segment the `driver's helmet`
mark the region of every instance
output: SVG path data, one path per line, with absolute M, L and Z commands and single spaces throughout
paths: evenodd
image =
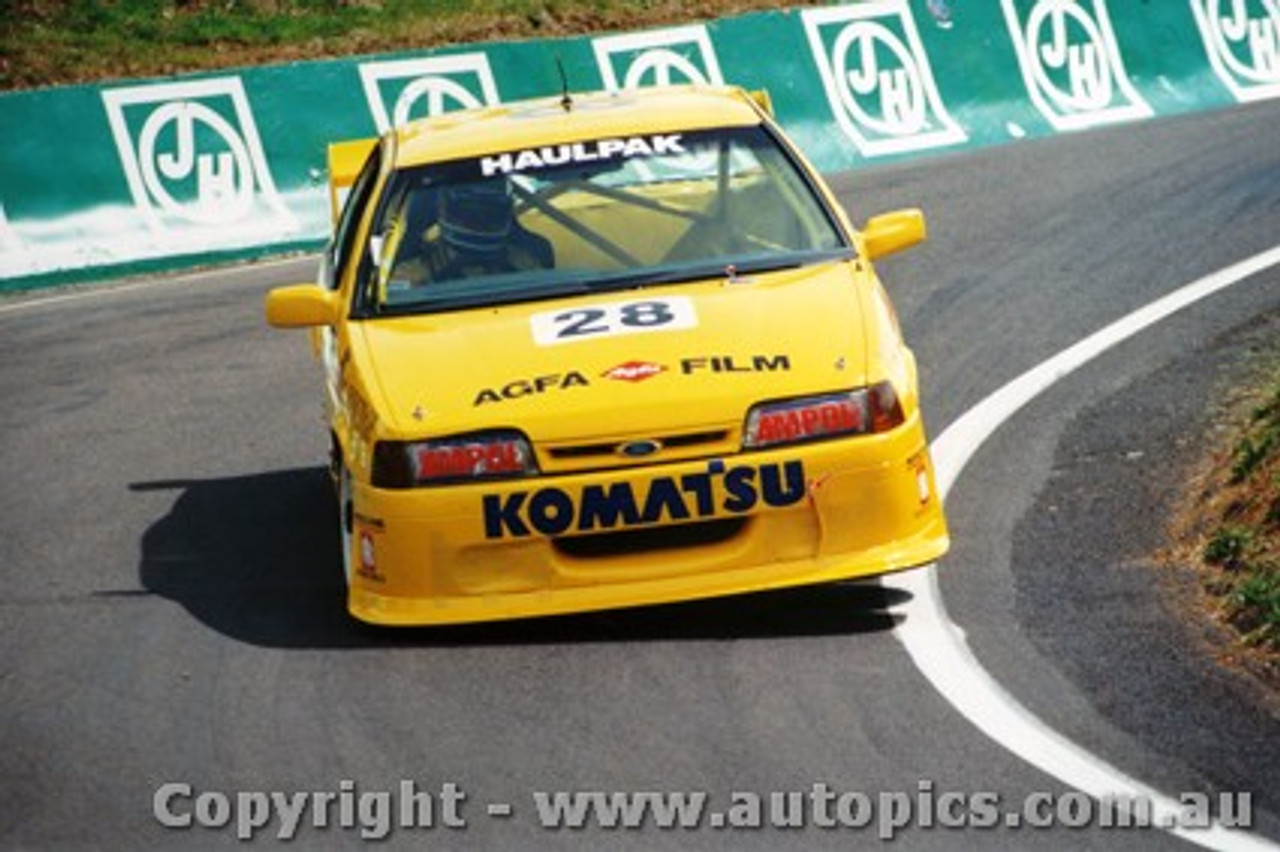
M 514 205 L 509 182 L 503 179 L 449 186 L 442 192 L 439 222 L 443 239 L 454 249 L 468 253 L 495 253 L 503 248 L 514 226 Z

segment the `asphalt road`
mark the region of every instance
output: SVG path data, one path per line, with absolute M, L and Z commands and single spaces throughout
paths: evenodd
M 203 849 L 238 845 L 234 828 L 165 829 L 153 815 L 153 797 L 168 782 L 192 785 L 173 810 L 215 817 L 225 793 L 333 791 L 329 820 L 341 821 L 344 796 L 356 828 L 317 828 L 308 810 L 294 846 L 311 849 L 359 846 L 362 802 L 411 781 L 423 796 L 455 789 L 467 797 L 456 807 L 437 794 L 432 828 L 393 829 L 384 849 L 852 849 L 876 844 L 877 829 L 824 828 L 811 810 L 807 828 L 549 831 L 538 826 L 533 794 L 557 791 L 706 791 L 724 809 L 735 791 L 904 793 L 917 815 L 935 812 L 944 793 L 997 794 L 1015 808 L 1030 794 L 1070 790 L 978 730 L 930 687 L 895 636 L 907 594 L 896 580 L 512 625 L 404 631 L 366 629 L 344 616 L 317 376 L 303 335 L 267 330 L 260 315 L 266 288 L 313 276 L 310 259 L 183 277 L 0 308 L 0 565 L 0 847 L 7 849 Z M 1250 792 L 1256 833 L 1280 844 L 1280 710 L 1245 675 L 1220 665 L 1203 629 L 1182 619 L 1183 574 L 1155 563 L 1172 501 L 1250 353 L 1280 337 L 1280 272 L 1273 268 L 1162 322 L 1064 378 L 1001 427 L 971 461 L 947 499 L 955 550 L 938 568 L 943 601 L 984 667 L 1021 705 L 1070 740 L 1163 792 Z M 840 175 L 834 182 L 855 219 L 908 204 L 927 210 L 931 241 L 880 266 L 921 363 L 927 418 L 935 435 L 994 389 L 1096 330 L 1188 282 L 1275 245 L 1280 234 L 1280 104 L 1271 103 Z M 1191 849 L 1167 832 L 1090 828 L 952 829 L 918 822 L 895 836 L 897 849 Z M 263 846 L 282 829 L 278 819 L 258 831 Z

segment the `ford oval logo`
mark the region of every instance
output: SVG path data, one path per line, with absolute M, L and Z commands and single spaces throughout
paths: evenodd
M 661 443 L 655 440 L 638 440 L 623 444 L 618 447 L 618 453 L 629 458 L 643 458 L 657 453 L 662 447 Z

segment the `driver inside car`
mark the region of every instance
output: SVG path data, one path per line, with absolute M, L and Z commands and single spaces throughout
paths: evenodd
M 437 225 L 429 229 L 423 259 L 429 280 L 442 280 L 500 274 L 550 268 L 553 264 L 553 250 L 548 240 L 522 227 L 516 219 L 512 186 L 506 178 L 444 187 L 440 192 Z

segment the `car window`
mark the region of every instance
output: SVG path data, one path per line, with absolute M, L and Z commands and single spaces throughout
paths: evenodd
M 362 218 L 377 181 L 383 148 L 380 143 L 373 147 L 350 189 L 335 227 L 334 235 L 325 259 L 325 269 L 321 276 L 326 286 L 333 290 L 339 286 L 354 248 L 355 239 Z
M 797 265 L 852 251 L 826 203 L 789 153 L 767 129 L 759 126 L 592 140 L 506 152 L 403 170 L 391 179 L 374 229 L 380 237 L 380 262 L 368 293 L 376 308 L 389 312 L 442 310 L 594 290 L 701 279 L 731 272 Z

